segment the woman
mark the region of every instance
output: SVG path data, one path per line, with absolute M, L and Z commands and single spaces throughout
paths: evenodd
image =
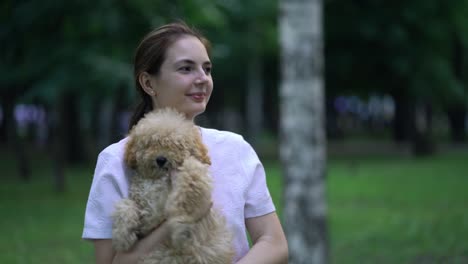
M 229 228 L 233 231 L 234 237 L 233 245 L 236 251 L 235 263 L 269 263 L 287 263 L 287 243 L 267 187 L 264 170 L 256 154 L 249 144 L 240 136 L 233 133 L 199 127 L 204 142 L 208 149 L 212 164 L 210 171 L 213 178 L 213 206 L 220 209 L 226 218 Z M 175 108 L 185 114 L 186 118 L 193 121 L 196 116 L 204 112 L 213 90 L 209 52 L 209 42 L 197 32 L 182 23 L 175 23 L 163 26 L 150 32 L 141 42 L 136 51 L 134 66 L 134 75 L 137 89 L 142 99 L 131 121 L 130 128 L 134 125 L 148 112 L 158 108 L 169 107 Z M 115 252 L 111 246 L 112 225 L 111 216 L 115 202 L 127 196 L 129 172 L 123 161 L 123 154 L 127 138 L 111 145 L 102 151 L 99 155 L 86 209 L 83 238 L 94 241 L 96 263 L 137 263 L 139 257 L 148 253 L 169 235 L 164 223 L 146 237 L 142 239 L 128 252 Z M 246 230 L 249 232 L 253 245 L 249 250 Z

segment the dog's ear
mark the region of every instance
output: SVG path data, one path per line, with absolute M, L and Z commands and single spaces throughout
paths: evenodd
M 196 142 L 195 157 L 196 157 L 203 163 L 208 164 L 206 165 L 211 165 L 211 161 L 209 155 L 208 156 L 208 151 L 206 147 L 202 142 L 200 138 L 199 140 L 196 141 Z
M 135 141 L 132 139 L 134 138 L 130 138 L 127 143 L 126 146 L 124 158 L 126 165 L 132 169 L 135 169 L 137 165 L 136 159 L 136 155 L 135 148 L 134 149 Z

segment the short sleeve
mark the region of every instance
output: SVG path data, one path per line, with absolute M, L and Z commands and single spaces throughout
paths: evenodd
M 264 215 L 275 211 L 275 207 L 268 189 L 266 181 L 266 177 L 264 168 L 253 148 L 245 140 L 243 146 L 241 147 L 240 158 L 242 161 L 244 172 L 248 179 L 245 197 L 245 208 L 244 210 L 245 218 L 250 218 Z
M 126 176 L 126 168 L 121 157 L 118 157 L 110 153 L 102 152 L 98 157 L 95 172 L 86 207 L 82 239 L 110 239 L 112 236 L 112 220 L 111 216 L 113 212 L 115 203 L 123 198 L 128 197 L 128 179 Z

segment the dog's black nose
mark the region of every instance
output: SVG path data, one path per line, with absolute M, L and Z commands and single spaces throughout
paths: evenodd
M 167 161 L 167 159 L 166 158 L 162 156 L 158 156 L 156 159 L 156 162 L 159 167 L 163 167 Z

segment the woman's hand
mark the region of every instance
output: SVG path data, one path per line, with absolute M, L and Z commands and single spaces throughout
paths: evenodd
M 169 229 L 165 220 L 161 225 L 154 230 L 148 235 L 136 243 L 129 251 L 119 252 L 114 251 L 112 247 L 112 240 L 110 239 L 94 240 L 95 254 L 96 264 L 132 264 L 137 263 L 139 259 L 143 256 L 148 254 L 156 247 L 162 244 L 169 236 Z

